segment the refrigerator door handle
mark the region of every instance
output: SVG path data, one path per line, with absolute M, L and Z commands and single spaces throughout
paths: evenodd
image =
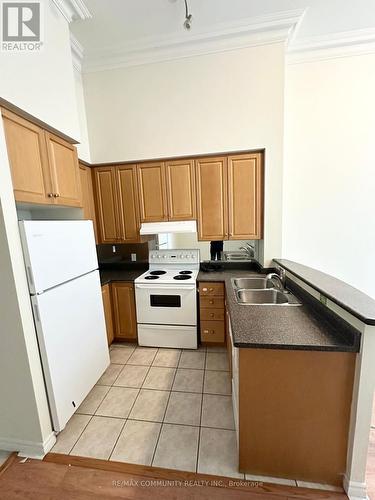
M 34 315 L 35 319 L 39 324 L 40 322 L 40 318 L 39 309 L 37 304 L 33 304 L 34 311 Z
M 34 281 L 31 267 L 27 265 L 26 268 L 29 280 L 30 285 L 34 286 Z

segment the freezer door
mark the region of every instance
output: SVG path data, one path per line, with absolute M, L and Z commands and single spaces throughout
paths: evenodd
M 31 294 L 40 293 L 53 287 L 92 271 L 98 268 L 95 240 L 92 221 L 21 221 L 19 225 L 30 291 Z
M 109 364 L 109 355 L 99 276 L 98 270 L 84 276 L 52 289 L 41 295 L 31 297 L 37 331 L 38 339 L 54 430 L 61 431 L 65 426 L 67 422 L 100 377 Z

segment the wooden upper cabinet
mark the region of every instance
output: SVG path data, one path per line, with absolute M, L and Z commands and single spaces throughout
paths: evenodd
M 94 169 L 95 191 L 96 197 L 97 217 L 99 237 L 99 241 L 102 243 L 109 243 L 118 242 L 120 239 L 120 235 L 118 213 L 116 178 L 115 168 L 110 166 L 106 167 L 98 167 Z
M 137 328 L 136 315 L 135 300 L 134 287 L 133 283 L 127 282 L 112 283 L 112 295 L 115 329 L 115 338 L 123 340 L 137 340 Z
M 196 196 L 195 183 L 194 160 L 182 160 L 180 161 L 170 161 L 165 164 L 166 171 L 167 191 L 168 213 L 168 220 L 173 221 L 196 219 Z
M 136 165 L 125 165 L 116 167 L 116 174 L 118 190 L 119 207 L 120 237 L 123 242 L 138 242 L 140 237 L 139 231 L 140 229 L 139 203 L 138 199 L 137 178 L 137 174 Z
M 165 169 L 164 163 L 145 163 L 137 166 L 139 197 L 141 222 L 153 222 L 168 221 L 168 216 L 166 194 Z
M 28 203 L 50 204 L 52 199 L 52 191 L 51 178 L 47 155 L 43 129 L 9 111 L 2 109 L 6 141 L 14 191 L 16 201 Z
M 237 239 L 241 240 L 252 239 L 260 239 L 262 235 L 263 201 L 263 176 L 262 153 L 251 153 L 228 157 L 228 205 L 229 227 L 229 239 Z
M 76 206 L 81 207 L 81 191 L 79 170 L 77 152 L 75 147 L 62 139 L 46 131 L 45 133 L 48 157 L 52 175 L 52 183 L 55 203 L 59 205 Z
M 196 159 L 197 210 L 198 218 L 198 240 L 222 240 L 227 239 L 228 230 L 227 227 L 227 161 L 226 157 L 207 158 Z
M 61 138 L 44 130 L 37 125 L 7 110 L 2 109 L 7 147 L 11 169 L 15 200 L 21 202 L 43 204 L 50 204 L 75 207 L 81 206 L 81 191 L 77 152 L 74 146 Z
M 82 196 L 82 202 L 84 219 L 91 220 L 93 221 L 93 223 L 96 241 L 98 241 L 96 222 L 95 206 L 94 199 L 93 186 L 92 173 L 92 169 L 80 163 L 79 166 L 80 177 Z

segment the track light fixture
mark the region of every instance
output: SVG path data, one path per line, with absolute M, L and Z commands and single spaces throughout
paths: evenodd
M 189 9 L 188 5 L 187 0 L 184 0 L 185 4 L 185 20 L 183 25 L 186 30 L 190 30 L 191 29 L 192 21 L 192 15 L 193 14 L 189 13 Z

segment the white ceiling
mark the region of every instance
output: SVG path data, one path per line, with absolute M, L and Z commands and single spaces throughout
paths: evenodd
M 185 11 L 184 0 L 83 0 L 92 15 L 90 19 L 74 21 L 71 25 L 71 32 L 83 47 L 86 60 L 94 59 L 121 50 L 135 51 L 138 46 L 149 46 L 170 43 L 176 40 L 188 43 L 190 38 L 222 31 L 229 26 L 257 22 L 265 16 L 271 16 L 279 12 L 300 10 L 299 14 L 305 10 L 305 14 L 291 43 L 297 45 L 309 40 L 336 33 L 349 32 L 360 29 L 375 28 L 375 0 L 188 0 L 193 19 L 193 26 L 190 32 L 183 28 Z

